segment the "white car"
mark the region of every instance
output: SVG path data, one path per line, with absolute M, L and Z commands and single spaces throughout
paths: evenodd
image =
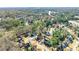
M 79 38 L 76 39 L 79 41 Z

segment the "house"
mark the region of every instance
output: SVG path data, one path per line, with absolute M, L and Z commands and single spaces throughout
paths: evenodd
M 68 23 L 74 27 L 79 27 L 79 22 L 77 21 L 68 21 L 70 22 Z

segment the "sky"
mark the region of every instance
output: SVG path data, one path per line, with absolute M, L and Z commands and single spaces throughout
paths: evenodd
M 0 0 L 0 7 L 79 7 L 79 0 Z

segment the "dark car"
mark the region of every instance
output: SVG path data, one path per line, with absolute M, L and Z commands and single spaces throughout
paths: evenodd
M 44 38 L 44 43 L 47 47 L 51 47 L 52 45 L 50 41 L 45 39 Z
M 58 44 L 57 51 L 63 51 L 64 49 L 62 44 L 60 44 L 59 46 Z
M 67 42 L 72 43 L 73 41 L 73 40 L 72 36 L 67 36 Z
M 50 33 L 48 32 L 44 33 L 48 36 L 50 36 Z
M 30 32 L 29 31 L 25 33 L 26 38 L 28 36 L 30 36 Z

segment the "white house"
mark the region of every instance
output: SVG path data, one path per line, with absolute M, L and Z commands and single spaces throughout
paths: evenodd
M 79 22 L 75 21 L 69 21 L 69 22 L 72 26 L 76 26 L 79 27 Z
M 52 12 L 50 11 L 49 10 L 48 15 L 51 15 Z

